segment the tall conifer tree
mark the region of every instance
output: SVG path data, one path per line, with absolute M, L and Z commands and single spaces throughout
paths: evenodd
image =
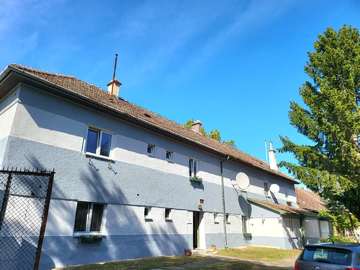
M 291 124 L 296 127 L 298 131 L 310 140 L 308 144 L 297 144 L 286 137 L 281 137 L 283 145 L 280 151 L 293 153 L 299 164 L 285 162 L 281 163 L 300 180 L 334 205 L 343 205 L 359 218 L 360 214 L 360 123 L 360 35 L 358 29 L 348 26 L 344 26 L 338 31 L 330 28 L 320 35 L 314 45 L 314 50 L 308 54 L 308 61 L 305 67 L 305 71 L 311 80 L 305 82 L 300 89 L 300 94 L 303 100 L 304 105 L 291 101 L 289 116 Z

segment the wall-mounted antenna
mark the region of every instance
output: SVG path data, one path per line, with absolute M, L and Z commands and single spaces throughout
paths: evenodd
M 118 58 L 118 54 L 116 52 L 115 54 L 114 67 L 113 71 L 112 82 L 116 81 L 115 80 L 116 74 L 117 62 Z M 113 93 L 113 91 L 114 83 L 112 83 L 111 93 Z

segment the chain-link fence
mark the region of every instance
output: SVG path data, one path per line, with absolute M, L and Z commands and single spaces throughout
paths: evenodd
M 38 171 L 6 170 L 0 170 L 0 269 L 13 270 L 38 270 L 42 244 L 44 236 L 54 176 L 54 172 Z

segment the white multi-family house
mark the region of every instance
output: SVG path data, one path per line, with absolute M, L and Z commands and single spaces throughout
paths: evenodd
M 295 180 L 277 170 L 276 164 L 271 166 L 232 147 L 201 135 L 199 131 L 202 123 L 196 122 L 191 130 L 152 112 L 131 104 L 119 97 L 120 83 L 117 79 L 110 82 L 106 91 L 70 76 L 45 72 L 18 65 L 10 65 L 0 74 L 0 166 L 14 166 L 24 168 L 54 168 L 56 172 L 42 252 L 41 263 L 42 270 L 61 266 L 150 256 L 183 254 L 186 249 L 203 249 L 213 246 L 220 248 L 225 246 L 262 245 L 284 248 L 298 248 L 301 244 L 301 225 L 308 212 L 298 207 L 295 190 Z

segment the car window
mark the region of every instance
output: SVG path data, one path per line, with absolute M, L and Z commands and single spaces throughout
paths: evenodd
M 317 262 L 321 262 L 339 265 L 350 265 L 351 263 L 352 254 L 350 250 L 326 247 L 306 247 L 302 256 L 302 260 L 306 261 Z

